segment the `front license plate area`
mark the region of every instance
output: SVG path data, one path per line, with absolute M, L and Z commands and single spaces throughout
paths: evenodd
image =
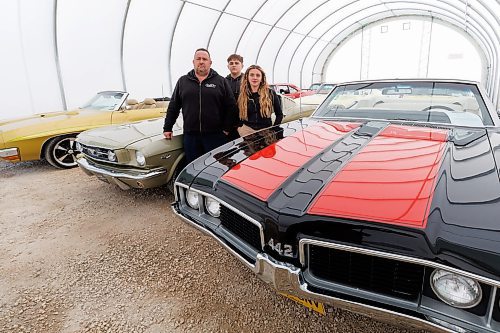
M 311 310 L 316 312 L 322 315 L 326 315 L 326 312 L 325 305 L 322 303 L 310 300 L 308 300 L 292 295 L 291 295 L 284 293 L 278 293 L 294 301 L 295 302 L 300 304 Z

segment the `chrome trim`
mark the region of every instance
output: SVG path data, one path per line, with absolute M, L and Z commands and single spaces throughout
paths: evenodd
M 454 268 L 441 264 L 423 259 L 416 258 L 412 257 L 373 250 L 340 244 L 321 241 L 304 238 L 299 240 L 299 257 L 301 265 L 305 266 L 305 245 L 307 244 L 325 247 L 345 251 L 368 255 L 411 263 L 444 270 L 464 276 L 492 286 L 499 287 L 500 285 L 500 281 L 498 281 Z
M 19 156 L 19 152 L 18 148 L 8 148 L 4 149 L 0 149 L 0 158 L 2 158 L 14 156 Z
M 235 251 L 219 238 L 213 235 L 212 233 L 202 226 L 194 222 L 182 215 L 178 213 L 176 209 L 172 206 L 172 209 L 174 213 L 175 214 L 186 222 L 192 227 L 196 229 L 213 238 L 229 252 L 233 255 L 245 265 L 245 266 L 253 271 L 255 271 L 255 266 L 250 263 L 245 259 L 238 253 Z
M 194 191 L 200 194 L 205 197 L 209 197 L 217 201 L 245 219 L 247 220 L 259 228 L 261 241 L 261 251 L 264 247 L 264 234 L 262 225 L 257 221 L 229 204 L 223 201 L 219 198 L 207 193 L 200 190 L 195 189 L 182 183 L 176 182 L 175 185 L 181 187 Z M 204 201 L 201 197 L 200 199 L 203 203 L 203 207 L 200 204 L 200 214 L 204 213 L 203 211 L 204 205 Z M 181 198 L 175 198 L 178 200 Z
M 497 287 L 493 287 L 490 296 L 490 301 L 488 305 L 488 309 L 487 318 L 488 318 L 486 324 L 487 327 L 491 327 L 491 322 L 493 318 L 493 313 L 495 305 L 496 306 L 500 306 L 500 304 L 495 304 L 496 294 L 498 290 L 498 288 Z
M 116 172 L 102 168 L 92 165 L 84 158 L 77 158 L 77 162 L 80 167 L 91 172 L 115 178 L 120 178 L 134 180 L 144 180 L 158 176 L 166 173 L 167 169 L 155 169 L 140 175 L 133 175 L 122 172 Z
M 237 253 L 218 237 L 205 228 L 179 213 L 174 204 L 171 205 L 173 212 L 190 226 L 213 238 L 226 250 L 234 256 L 262 280 L 275 288 L 277 292 L 281 292 L 324 303 L 358 313 L 370 316 L 383 320 L 406 324 L 411 327 L 422 328 L 432 332 L 443 332 L 452 333 L 453 331 L 434 323 L 408 315 L 364 304 L 333 297 L 315 293 L 309 290 L 307 283 L 302 280 L 300 274 L 300 269 L 289 264 L 282 263 L 275 260 L 264 253 L 257 254 L 255 265 L 253 265 Z M 190 188 L 183 184 L 176 183 L 176 187 Z

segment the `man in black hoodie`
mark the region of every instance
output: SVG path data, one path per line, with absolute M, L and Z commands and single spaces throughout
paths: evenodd
M 230 72 L 226 77 L 228 81 L 235 98 L 237 104 L 238 97 L 240 92 L 240 88 L 242 75 L 243 61 L 243 57 L 238 54 L 231 54 L 227 59 L 227 66 Z M 240 137 L 237 130 L 237 126 L 240 119 L 236 119 L 236 125 L 230 131 L 228 137 L 231 140 L 233 140 Z
M 234 127 L 238 112 L 235 99 L 227 80 L 210 68 L 212 63 L 208 50 L 200 48 L 196 50 L 193 61 L 194 69 L 178 80 L 168 107 L 163 129 L 165 138 L 172 139 L 172 129 L 182 109 L 184 123 L 183 128 L 183 140 L 186 162 L 190 162 L 209 151 L 227 142 L 229 131 Z

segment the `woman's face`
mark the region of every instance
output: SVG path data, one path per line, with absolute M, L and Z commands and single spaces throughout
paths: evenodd
M 252 91 L 257 91 L 262 81 L 262 74 L 260 70 L 256 69 L 251 69 L 248 74 L 248 80 Z

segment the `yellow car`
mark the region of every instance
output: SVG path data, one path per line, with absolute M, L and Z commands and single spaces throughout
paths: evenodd
M 83 106 L 75 110 L 37 114 L 32 116 L 0 122 L 0 158 L 12 162 L 46 159 L 52 165 L 59 168 L 71 168 L 76 167 L 76 155 L 80 152 L 76 149 L 74 140 L 79 133 L 86 130 L 107 125 L 129 123 L 141 120 L 164 116 L 165 112 L 166 98 L 155 99 L 147 98 L 142 102 L 132 99 L 127 99 L 129 94 L 121 91 L 104 91 L 99 93 Z

